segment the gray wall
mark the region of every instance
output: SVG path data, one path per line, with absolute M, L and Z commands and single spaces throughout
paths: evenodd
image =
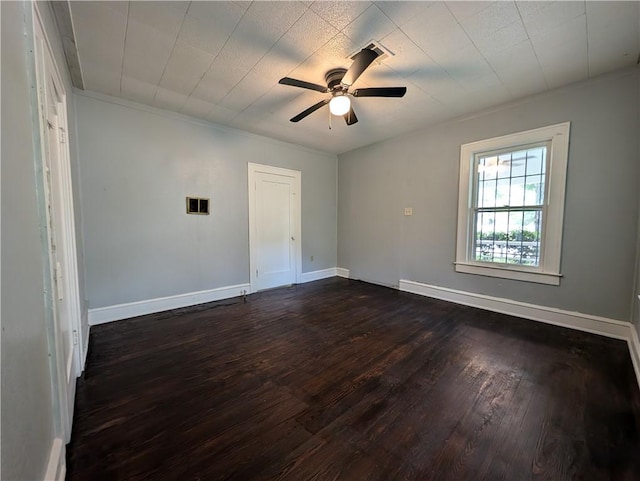
M 1 294 L 1 362 L 2 366 L 1 379 L 2 398 L 1 415 L 1 454 L 2 480 L 28 480 L 43 479 L 54 434 L 46 326 L 46 313 L 43 278 L 44 262 L 42 258 L 36 190 L 36 182 L 29 83 L 27 76 L 27 49 L 23 3 L 1 2 L 1 42 L 2 48 L 1 105 L 2 137 L 1 225 L 2 233 L 1 258 L 2 289 Z
M 350 269 L 352 277 L 394 286 L 402 279 L 629 321 L 638 228 L 640 157 L 638 138 L 640 123 L 638 73 L 636 69 L 613 74 L 570 86 L 478 115 L 427 128 L 339 156 L 338 266 Z M 561 272 L 565 275 L 558 287 L 453 272 L 455 257 L 459 156 L 461 144 L 557 123 L 571 120 L 571 131 Z M 404 206 L 413 207 L 413 217 L 403 217 Z
M 335 267 L 337 258 L 337 159 L 335 155 L 321 153 L 238 131 L 223 129 L 168 113 L 109 98 L 78 93 L 75 97 L 80 158 L 86 265 L 86 285 L 91 308 L 101 307 L 180 294 L 249 282 L 247 163 L 253 162 L 300 170 L 302 174 L 302 240 L 303 272 Z M 187 195 L 211 197 L 211 216 L 191 216 L 185 214 L 185 199 Z

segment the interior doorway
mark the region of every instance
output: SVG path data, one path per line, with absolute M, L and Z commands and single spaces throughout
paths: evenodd
M 250 263 L 250 283 L 252 292 L 296 283 L 300 281 L 301 267 L 301 172 L 259 164 L 249 163 L 248 168 Z

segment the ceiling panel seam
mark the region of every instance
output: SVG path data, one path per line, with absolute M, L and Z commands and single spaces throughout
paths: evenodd
M 177 33 L 170 53 L 165 64 L 161 75 L 156 86 L 156 87 L 152 101 L 153 104 L 156 99 L 157 94 L 163 79 L 166 72 L 166 69 L 172 56 L 177 44 L 180 31 L 182 30 L 187 14 L 192 2 L 189 2 L 189 6 L 185 10 L 181 23 L 180 27 Z
M 231 92 L 248 76 L 256 65 L 265 57 L 271 52 L 277 43 L 291 31 L 298 21 L 304 16 L 306 12 L 310 10 L 310 6 L 306 6 L 305 10 L 301 14 L 291 26 L 284 32 L 280 36 L 271 46 L 252 66 L 227 92 L 221 99 L 221 101 L 228 97 Z M 245 111 L 251 104 L 240 110 L 237 114 L 232 117 L 231 121 L 233 122 L 235 118 Z M 258 97 L 256 101 L 260 99 L 274 88 L 273 86 L 272 88 Z M 301 63 L 303 63 L 315 53 L 315 50 L 312 54 L 305 58 Z M 232 36 L 230 34 L 229 38 Z M 213 62 L 211 67 L 213 66 Z M 296 69 L 294 68 L 292 71 Z M 200 79 L 204 78 L 204 76 Z
M 532 42 L 532 50 L 537 61 L 538 67 L 542 73 L 542 75 L 545 85 L 546 90 L 549 90 L 549 86 L 546 75 L 543 69 L 539 59 L 538 53 L 535 47 Z M 531 38 L 529 33 L 521 11 L 519 6 L 516 1 L 515 4 L 517 11 L 526 33 L 530 42 Z
M 130 2 L 127 2 L 127 12 L 125 26 L 125 34 L 124 38 L 122 54 L 121 71 L 119 86 L 119 93 L 122 94 L 122 82 L 124 74 L 125 53 L 126 51 L 127 38 L 130 12 Z

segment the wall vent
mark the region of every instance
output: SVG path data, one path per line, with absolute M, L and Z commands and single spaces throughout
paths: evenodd
M 192 214 L 209 215 L 209 198 L 186 197 L 186 210 L 187 214 Z
M 388 57 L 394 56 L 394 54 L 385 47 L 379 42 L 375 40 L 371 40 L 347 57 L 354 61 L 355 56 L 363 49 L 369 49 L 375 51 L 378 55 L 375 61 L 379 63 Z

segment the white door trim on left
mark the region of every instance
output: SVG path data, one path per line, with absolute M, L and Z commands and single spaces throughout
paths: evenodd
M 33 46 L 33 81 L 36 87 L 33 98 L 38 116 L 38 122 L 36 159 L 38 174 L 38 200 L 40 204 L 42 229 L 44 239 L 43 254 L 48 257 L 46 278 L 48 308 L 52 314 L 47 323 L 50 363 L 53 385 L 55 422 L 55 435 L 67 443 L 71 436 L 75 390 L 75 380 L 82 368 L 83 339 L 80 335 L 81 314 L 78 273 L 76 237 L 68 133 L 66 93 L 50 42 L 47 37 L 40 10 L 51 6 L 34 2 L 29 8 Z M 50 214 L 53 210 L 56 215 L 52 220 Z M 64 339 L 68 340 L 69 346 L 65 348 Z M 57 245 L 53 245 L 53 230 Z M 64 310 L 60 306 L 60 301 L 64 302 Z M 71 354 L 65 360 L 65 352 Z M 54 112 L 53 117 L 48 116 L 50 112 Z
M 62 438 L 55 438 L 52 443 L 50 450 L 49 458 L 45 474 L 44 481 L 64 481 L 66 474 L 66 464 L 64 459 L 65 453 L 64 444 Z

